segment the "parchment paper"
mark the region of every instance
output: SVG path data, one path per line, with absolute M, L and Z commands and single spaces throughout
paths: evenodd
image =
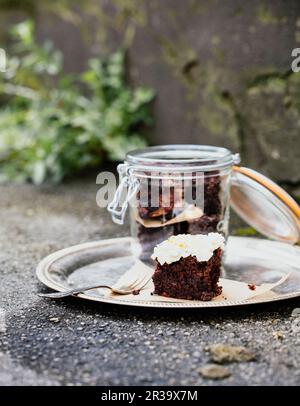
M 254 297 L 262 295 L 268 297 L 276 295 L 272 290 L 287 280 L 290 274 L 284 274 L 279 280 L 274 283 L 266 283 L 259 285 L 255 285 L 255 290 L 250 289 L 248 283 L 244 282 L 221 278 L 218 285 L 222 286 L 222 294 L 211 300 L 214 301 L 241 301 L 253 298 Z M 127 286 L 133 281 L 139 278 L 145 277 L 149 279 L 147 285 L 142 289 L 138 295 L 122 295 L 122 300 L 135 301 L 171 302 L 190 302 L 189 300 L 170 298 L 157 295 L 150 295 L 154 290 L 153 283 L 151 277 L 153 275 L 154 269 L 140 261 L 137 261 L 132 268 L 122 275 L 115 286 L 119 287 L 122 286 Z M 109 292 L 106 296 L 114 297 L 119 295 Z M 194 302 L 202 302 L 200 301 L 193 301 Z
M 136 221 L 137 221 L 145 227 L 148 228 L 156 228 L 169 225 L 175 224 L 184 221 L 188 221 L 202 217 L 203 213 L 203 212 L 200 208 L 193 205 L 188 205 L 180 214 L 170 220 L 163 222 L 161 220 L 149 219 L 142 219 L 138 214 L 137 212 L 136 217 Z

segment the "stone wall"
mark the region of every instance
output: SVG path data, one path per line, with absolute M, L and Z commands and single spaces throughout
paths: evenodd
M 129 78 L 133 83 L 151 86 L 157 91 L 157 97 L 154 105 L 155 127 L 149 136 L 152 143 L 203 143 L 226 146 L 242 154 L 242 163 L 259 170 L 278 181 L 300 198 L 300 175 L 299 171 L 300 155 L 300 75 L 291 71 L 291 50 L 300 45 L 300 0 L 247 1 L 241 0 L 91 0 L 72 2 L 60 14 L 54 6 L 69 3 L 52 0 L 41 3 L 34 1 L 30 11 L 38 21 L 38 29 L 41 40 L 49 37 L 64 51 L 66 71 L 81 71 L 88 56 L 102 54 L 121 46 L 128 46 L 128 66 Z

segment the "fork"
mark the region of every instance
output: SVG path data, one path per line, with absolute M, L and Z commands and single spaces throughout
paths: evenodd
M 118 287 L 117 286 L 101 285 L 94 285 L 67 290 L 62 292 L 46 293 L 39 293 L 37 294 L 39 297 L 57 299 L 75 295 L 82 293 L 86 291 L 98 288 L 103 288 L 110 289 L 114 293 L 122 295 L 126 295 L 131 294 L 135 291 L 138 291 L 145 287 L 149 281 L 153 277 L 146 274 L 142 278 L 134 280 L 130 285 Z

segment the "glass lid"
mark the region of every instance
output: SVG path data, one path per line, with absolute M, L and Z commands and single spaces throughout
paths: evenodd
M 242 167 L 235 166 L 233 170 L 231 190 L 231 205 L 235 212 L 243 219 L 262 234 L 273 239 L 294 244 L 300 241 L 300 208 L 294 199 L 278 185 L 263 175 L 251 169 Z
M 204 170 L 203 171 L 220 169 L 228 167 L 230 168 L 233 164 L 239 163 L 239 154 L 232 154 L 232 152 L 225 148 L 205 145 L 181 144 L 175 144 L 171 145 L 165 145 L 154 147 L 150 147 L 143 149 L 131 151 L 126 156 L 126 162 L 131 165 L 139 169 L 151 170 L 152 169 L 157 170 L 158 166 L 160 171 L 164 169 L 189 170 L 194 169 L 198 171 Z

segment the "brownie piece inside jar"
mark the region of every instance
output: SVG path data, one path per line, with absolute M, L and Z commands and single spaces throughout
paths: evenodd
M 147 226 L 141 222 L 137 222 L 138 234 L 138 238 L 142 248 L 142 258 L 147 258 L 157 244 L 172 235 L 185 234 L 205 234 L 218 231 L 218 224 L 222 218 L 222 206 L 220 197 L 221 187 L 221 178 L 218 171 L 204 173 L 204 200 L 203 215 L 200 217 L 173 223 L 174 224 L 164 226 L 165 223 L 174 218 L 183 211 L 183 207 L 179 206 L 185 200 L 183 185 L 180 183 L 175 183 L 170 185 L 168 193 L 166 193 L 162 183 L 158 183 L 157 198 L 156 204 L 152 208 L 151 201 L 151 197 L 152 181 L 150 177 L 143 180 L 140 184 L 140 191 L 138 194 L 138 216 L 143 220 L 147 220 Z M 203 182 L 203 178 L 199 180 L 194 178 L 190 186 L 192 194 L 200 182 Z M 162 227 L 151 227 L 151 221 L 161 221 Z M 145 199 L 139 200 L 141 191 Z M 186 200 L 185 203 L 190 203 Z
M 173 227 L 171 226 L 157 227 L 153 228 L 149 227 L 145 227 L 137 222 L 138 227 L 137 234 L 138 239 L 141 246 L 140 259 L 143 260 L 148 261 L 150 258 L 156 245 L 173 235 Z
M 217 172 L 214 172 L 209 174 L 205 174 L 204 181 L 204 207 L 203 214 L 201 217 L 189 221 L 188 224 L 187 232 L 191 234 L 206 234 L 206 233 L 218 231 L 218 224 L 222 217 L 222 206 L 220 197 L 221 187 L 221 178 Z

